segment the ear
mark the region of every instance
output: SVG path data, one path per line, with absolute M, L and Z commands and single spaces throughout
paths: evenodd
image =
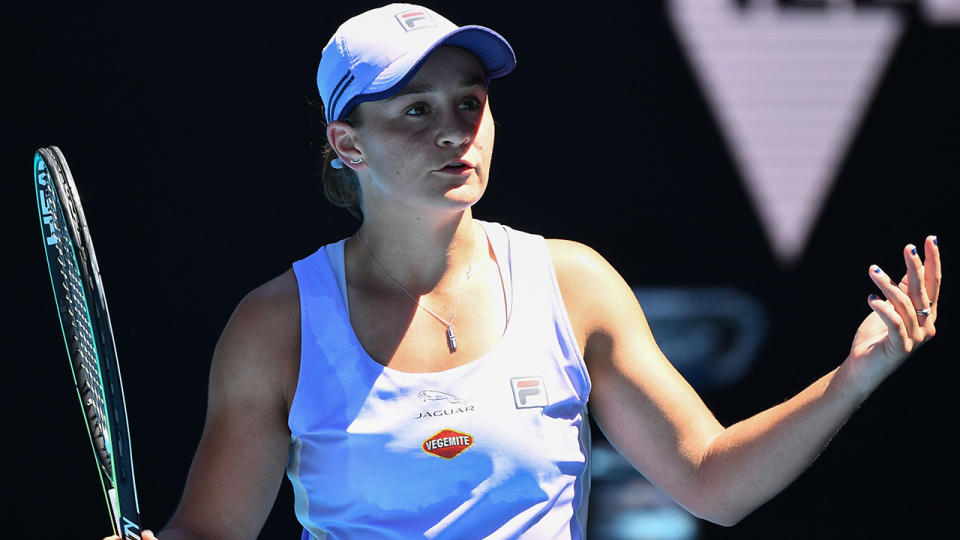
M 351 163 L 351 160 L 363 159 L 363 153 L 355 146 L 355 137 L 356 133 L 354 127 L 347 123 L 342 121 L 335 121 L 329 123 L 326 127 L 326 137 L 334 151 L 335 151 L 346 167 L 356 170 L 365 167 L 365 162 L 355 163 Z

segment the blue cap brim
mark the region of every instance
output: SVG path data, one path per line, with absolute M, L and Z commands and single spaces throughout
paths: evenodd
M 516 67 L 516 58 L 513 49 L 503 37 L 486 27 L 473 25 L 458 28 L 443 36 L 419 54 L 407 54 L 399 58 L 389 66 L 357 95 L 348 101 L 342 109 L 338 119 L 346 117 L 356 105 L 363 102 L 380 100 L 388 98 L 400 91 L 415 75 L 422 64 L 437 47 L 448 45 L 460 47 L 473 53 L 479 60 L 483 66 L 487 82 L 493 79 L 509 74 Z

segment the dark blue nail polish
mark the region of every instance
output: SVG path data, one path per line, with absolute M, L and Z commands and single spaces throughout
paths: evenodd
M 874 270 L 875 273 L 880 273 L 881 271 L 879 267 L 876 267 Z
M 914 248 L 913 247 L 911 251 L 912 255 L 916 255 L 917 254 L 917 250 L 918 249 Z
M 871 293 L 869 296 L 869 299 L 872 300 L 876 300 L 878 298 L 876 294 Z
M 934 237 L 933 239 L 933 243 L 936 245 L 938 245 L 937 238 L 938 237 Z

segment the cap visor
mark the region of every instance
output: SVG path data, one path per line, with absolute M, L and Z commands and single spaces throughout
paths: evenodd
M 416 73 L 424 60 L 438 47 L 445 45 L 457 46 L 473 53 L 480 61 L 484 68 L 486 79 L 491 79 L 501 77 L 511 72 L 516 64 L 514 51 L 503 37 L 490 29 L 480 26 L 466 26 L 457 29 L 443 36 L 420 52 L 412 52 L 400 57 L 380 73 L 369 85 L 344 108 L 345 110 L 361 102 L 384 99 L 401 90 Z

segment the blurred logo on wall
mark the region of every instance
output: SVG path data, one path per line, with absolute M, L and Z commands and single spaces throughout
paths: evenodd
M 717 123 L 774 253 L 782 265 L 791 266 L 802 256 L 805 246 L 889 61 L 903 33 L 909 8 L 920 11 L 925 21 L 932 24 L 960 24 L 960 0 L 932 0 L 917 2 L 674 0 L 668 4 L 668 16 Z
M 743 376 L 752 363 L 767 334 L 768 318 L 761 304 L 750 295 L 733 288 L 645 288 L 635 287 L 633 291 L 642 306 L 654 336 L 661 350 L 682 375 L 698 390 L 722 387 L 733 383 Z

